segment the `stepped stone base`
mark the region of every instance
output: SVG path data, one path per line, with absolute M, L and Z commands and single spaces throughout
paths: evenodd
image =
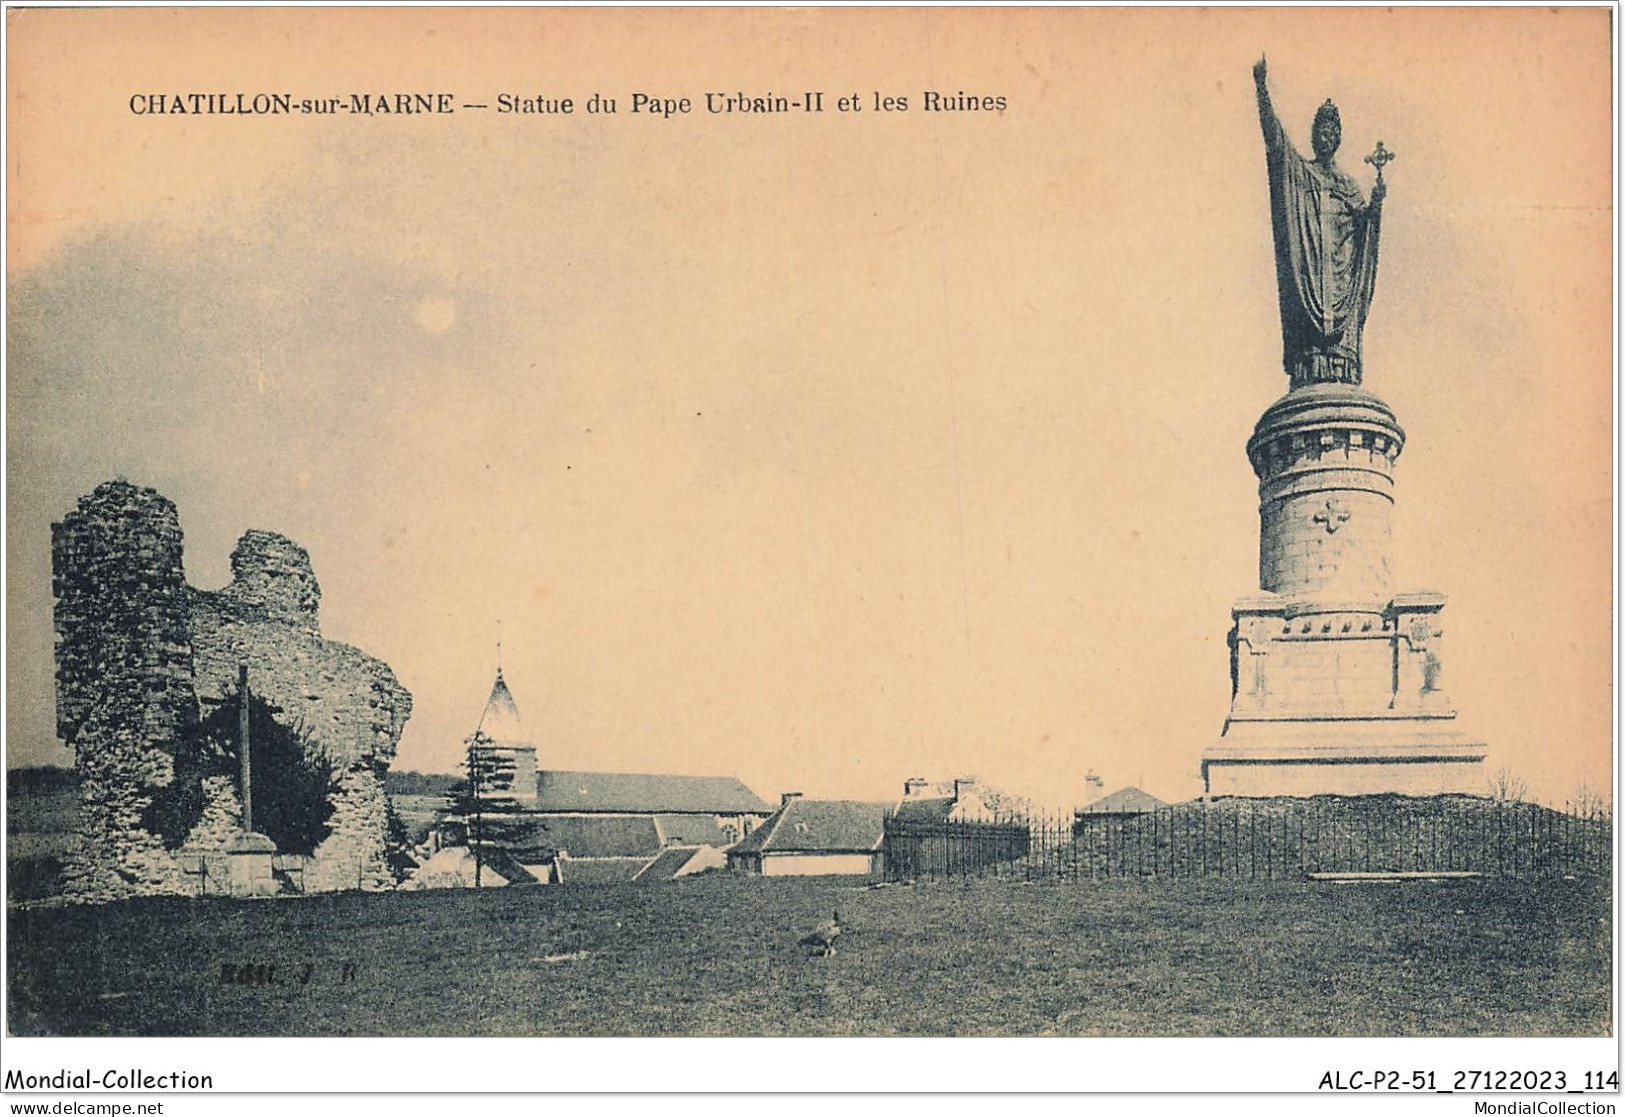
M 1202 754 L 1202 772 L 1206 795 L 1256 797 L 1335 795 L 1484 795 L 1488 790 L 1483 766 L 1488 746 L 1455 730 L 1456 712 L 1442 686 L 1444 656 L 1443 595 L 1422 592 L 1397 595 L 1378 606 L 1265 593 L 1241 598 L 1234 606 L 1231 636 L 1232 705 L 1220 739 Z
M 1407 439 L 1391 407 L 1358 385 L 1358 365 L 1352 383 L 1318 383 L 1295 374 L 1291 391 L 1264 410 L 1247 445 L 1248 458 L 1259 481 L 1260 548 L 1259 591 L 1234 602 L 1230 634 L 1231 708 L 1220 740 L 1203 752 L 1201 767 L 1207 795 L 1244 797 L 1485 794 L 1485 744 L 1454 731 L 1455 711 L 1445 690 L 1444 596 L 1430 591 L 1392 594 L 1390 560 L 1395 466 Z
M 1396 794 L 1419 796 L 1447 794 L 1480 795 L 1487 789 L 1484 768 L 1487 744 L 1450 730 L 1451 716 L 1397 717 L 1231 720 L 1220 743 L 1203 752 L 1202 778 L 1208 795 L 1249 797 Z

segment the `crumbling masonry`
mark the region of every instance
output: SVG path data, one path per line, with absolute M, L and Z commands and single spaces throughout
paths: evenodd
M 101 485 L 53 528 L 58 735 L 75 750 L 81 781 L 80 834 L 66 882 L 70 896 L 90 902 L 194 890 L 198 883 L 183 871 L 189 857 L 222 853 L 241 825 L 241 810 L 234 780 L 202 779 L 203 814 L 176 849 L 168 847 L 151 820 L 153 800 L 177 780 L 176 754 L 207 712 L 235 695 L 239 663 L 247 663 L 253 692 L 280 710 L 278 720 L 297 730 L 306 749 L 319 751 L 336 775 L 326 834 L 303 870 L 305 891 L 389 888 L 383 779 L 411 710 L 411 697 L 386 664 L 350 646 L 321 638 L 318 615 L 320 592 L 306 550 L 281 535 L 258 530 L 243 534 L 231 557 L 233 581 L 220 591 L 198 591 L 184 582 L 181 533 L 174 504 L 155 491 L 120 480 Z

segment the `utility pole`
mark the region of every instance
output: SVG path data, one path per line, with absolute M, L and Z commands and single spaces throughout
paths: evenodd
M 476 732 L 470 743 L 469 756 L 469 774 L 473 805 L 474 838 L 472 842 L 475 862 L 475 889 L 482 888 L 482 853 L 480 848 L 483 838 L 481 795 L 480 785 L 483 779 L 481 763 L 483 759 L 481 745 L 482 735 Z
M 253 832 L 252 817 L 250 743 L 250 719 L 249 712 L 250 696 L 248 680 L 248 667 L 246 663 L 239 663 L 239 734 L 241 777 L 242 819 L 244 833 Z

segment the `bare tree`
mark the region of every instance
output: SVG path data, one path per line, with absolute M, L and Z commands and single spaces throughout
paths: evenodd
M 1490 796 L 1496 803 L 1519 803 L 1527 801 L 1529 788 L 1526 780 L 1508 768 L 1502 767 L 1495 770 L 1489 777 Z
M 1588 782 L 1582 780 L 1572 794 L 1567 805 L 1569 813 L 1581 818 L 1607 820 L 1610 814 L 1609 802 L 1601 793 Z
M 953 779 L 938 780 L 931 788 L 932 795 L 949 796 L 956 794 L 957 785 L 968 781 L 973 786 L 975 795 L 987 812 L 993 816 L 1027 815 L 1033 813 L 1033 804 L 1025 797 L 1006 792 L 994 786 L 981 784 L 979 775 L 971 774 L 957 780 Z

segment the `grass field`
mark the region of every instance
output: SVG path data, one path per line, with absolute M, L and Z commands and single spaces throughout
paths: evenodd
M 1603 881 L 1544 879 L 1348 886 L 1234 881 L 1118 881 L 1081 885 L 951 884 L 871 888 L 838 879 L 762 879 L 719 874 L 662 885 L 338 895 L 284 901 L 144 900 L 103 907 L 12 910 L 8 935 L 10 1027 L 15 1034 L 132 1035 L 1602 1035 L 1610 1031 L 1611 892 Z M 796 939 L 836 908 L 850 928 L 833 958 L 807 958 Z M 274 983 L 259 984 L 221 978 L 223 966 L 275 966 Z

